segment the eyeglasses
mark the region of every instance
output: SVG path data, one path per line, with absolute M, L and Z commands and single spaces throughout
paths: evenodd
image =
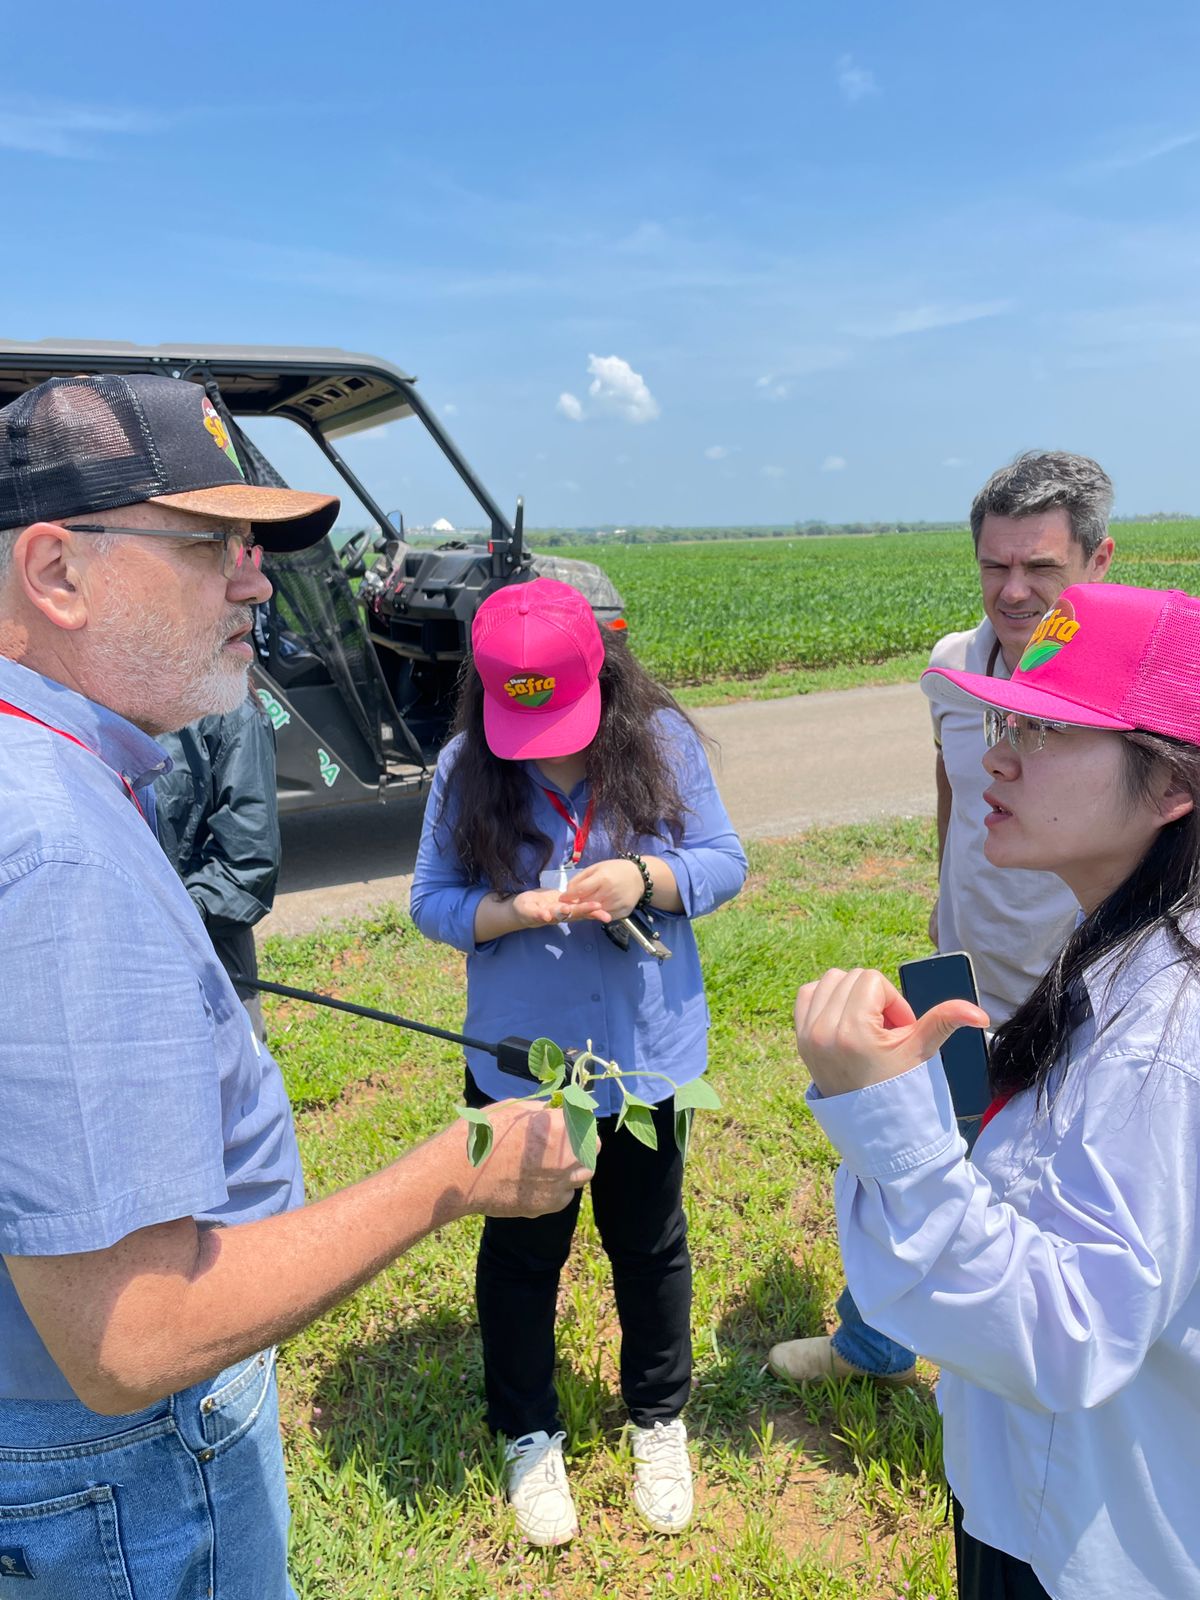
M 987 708 L 984 713 L 984 730 L 986 743 L 989 750 L 1006 738 L 1012 749 L 1020 754 L 1033 754 L 1043 749 L 1048 731 L 1059 733 L 1067 731 L 1069 724 L 1030 717 L 993 708 Z
M 256 570 L 261 570 L 264 553 L 263 545 L 250 543 L 241 533 L 216 530 L 193 533 L 174 529 L 161 529 L 95 524 L 63 524 L 67 531 L 91 534 L 114 534 L 145 537 L 166 538 L 191 542 L 218 543 L 223 544 L 221 574 L 227 580 L 245 571 L 247 561 Z

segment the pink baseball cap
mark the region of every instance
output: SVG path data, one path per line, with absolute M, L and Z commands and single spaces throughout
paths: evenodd
M 1092 728 L 1154 732 L 1200 745 L 1200 601 L 1184 592 L 1099 583 L 1069 586 L 1039 622 L 1010 680 L 939 668 L 926 669 L 921 678 L 922 689 L 933 700 L 950 703 L 977 703 L 1045 720 Z
M 601 711 L 599 676 L 604 659 L 603 641 L 591 606 L 579 591 L 562 582 L 541 578 L 495 591 L 479 607 L 471 627 L 474 664 L 484 686 L 484 727 L 488 746 L 497 757 L 513 760 L 574 754 L 590 744 L 598 729 Z

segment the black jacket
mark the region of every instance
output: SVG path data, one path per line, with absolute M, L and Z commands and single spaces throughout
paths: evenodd
M 155 782 L 158 835 L 163 849 L 182 878 L 207 927 L 217 953 L 228 971 L 257 972 L 252 926 L 271 910 L 280 862 L 280 838 L 277 812 L 274 731 L 250 696 L 236 711 L 203 719 L 158 740 L 174 762 L 173 770 Z

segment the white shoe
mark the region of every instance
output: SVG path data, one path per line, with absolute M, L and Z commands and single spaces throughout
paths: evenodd
M 677 1417 L 669 1423 L 657 1422 L 650 1428 L 634 1427 L 632 1431 L 634 1466 L 633 1502 L 640 1516 L 654 1530 L 665 1533 L 679 1533 L 687 1527 L 693 1515 L 694 1502 L 691 1467 L 687 1449 L 686 1427 Z
M 578 1519 L 567 1480 L 562 1450 L 565 1434 L 559 1431 L 551 1437 L 543 1430 L 520 1436 L 507 1445 L 507 1497 L 514 1511 L 519 1531 L 530 1544 L 543 1548 L 561 1545 L 572 1539 L 578 1532 Z

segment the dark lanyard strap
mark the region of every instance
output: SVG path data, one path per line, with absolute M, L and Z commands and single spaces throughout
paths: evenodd
M 105 761 L 101 755 L 75 736 L 46 722 L 7 702 L 0 701 L 0 715 L 8 715 L 41 726 L 80 747 L 99 760 Z M 145 821 L 145 812 L 131 784 L 125 775 L 116 771 L 105 762 L 106 767 L 118 777 L 125 792 Z
M 593 819 L 595 802 L 594 797 L 590 798 L 582 824 L 577 824 L 569 811 L 556 794 L 543 786 L 543 792 L 556 811 L 567 823 L 573 834 L 573 845 L 571 855 L 572 865 L 578 865 L 587 844 Z

